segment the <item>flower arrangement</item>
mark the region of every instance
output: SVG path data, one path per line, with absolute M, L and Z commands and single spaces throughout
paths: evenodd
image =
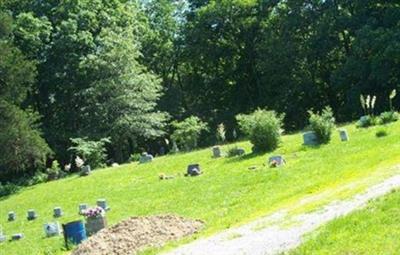
M 78 156 L 75 158 L 75 163 L 78 168 L 80 169 L 84 164 L 84 160 L 82 159 Z
M 106 215 L 105 214 L 105 212 L 103 208 L 99 207 L 93 207 L 95 208 L 90 208 L 86 210 L 83 211 L 82 214 L 85 218 L 95 218 Z

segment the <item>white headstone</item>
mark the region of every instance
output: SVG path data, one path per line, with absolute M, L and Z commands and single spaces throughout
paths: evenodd
M 270 157 L 268 162 L 271 167 L 273 163 L 273 166 L 278 167 L 285 165 L 286 163 L 285 158 L 284 160 L 283 156 L 274 156 Z
M 44 224 L 44 231 L 47 237 L 49 237 L 56 236 L 61 234 L 61 228 L 59 223 L 57 222 L 50 222 L 52 223 L 48 223 Z

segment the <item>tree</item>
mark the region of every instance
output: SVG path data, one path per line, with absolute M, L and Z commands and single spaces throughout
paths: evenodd
M 0 12 L 0 120 L 0 155 L 0 180 L 13 175 L 14 178 L 28 171 L 33 172 L 38 168 L 43 167 L 46 161 L 46 156 L 51 152 L 37 127 L 38 115 L 30 111 L 24 111 L 21 107 L 34 81 L 36 70 L 34 63 L 25 59 L 20 50 L 13 45 L 11 34 L 12 30 L 12 18 L 4 12 Z

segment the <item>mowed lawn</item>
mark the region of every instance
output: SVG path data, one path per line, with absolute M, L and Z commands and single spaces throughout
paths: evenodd
M 209 235 L 227 228 L 244 223 L 282 208 L 290 206 L 301 199 L 311 195 L 334 189 L 343 185 L 366 179 L 378 181 L 397 173 L 390 167 L 400 163 L 400 122 L 386 127 L 389 133 L 388 137 L 376 138 L 374 133 L 382 127 L 358 130 L 352 125 L 347 126 L 350 136 L 350 141 L 346 143 L 340 142 L 338 132 L 334 134 L 332 142 L 328 145 L 312 148 L 302 147 L 302 135 L 298 134 L 284 136 L 282 146 L 273 153 L 254 155 L 250 153 L 240 158 L 228 158 L 212 159 L 211 148 L 190 153 L 156 158 L 153 163 L 144 165 L 132 164 L 95 171 L 90 177 L 81 177 L 75 176 L 58 181 L 42 184 L 24 189 L 17 194 L 0 201 L 0 225 L 8 236 L 14 233 L 24 233 L 26 238 L 17 242 L 8 242 L 0 244 L 0 254 L 54 254 L 63 252 L 63 241 L 62 237 L 44 238 L 43 224 L 52 220 L 52 207 L 61 206 L 66 214 L 59 220 L 63 223 L 80 218 L 77 213 L 79 203 L 95 204 L 97 198 L 106 198 L 111 208 L 107 216 L 109 223 L 113 224 L 131 216 L 166 214 L 174 214 L 203 220 L 206 224 L 205 228 L 198 236 Z M 288 163 L 284 168 L 271 169 L 264 165 L 270 155 L 284 155 Z M 204 175 L 193 178 L 183 177 L 189 163 L 200 163 Z M 36 209 L 39 215 L 37 220 L 30 222 L 26 221 L 26 211 L 31 208 Z M 18 214 L 16 222 L 7 222 L 7 211 L 14 211 Z M 172 180 L 160 181 L 158 177 L 160 173 L 177 176 Z M 247 141 L 239 144 L 249 152 L 251 146 Z M 253 166 L 258 166 L 257 170 L 248 170 Z M 354 192 L 360 191 L 355 187 Z
M 369 203 L 368 207 L 362 210 L 355 212 L 348 216 L 336 220 L 321 228 L 316 232 L 307 237 L 310 239 L 297 249 L 289 254 L 294 255 L 313 254 L 317 255 L 321 254 L 340 255 L 350 254 L 361 255 L 392 255 L 399 254 L 400 250 L 400 192 L 397 191 L 382 198 L 376 200 Z

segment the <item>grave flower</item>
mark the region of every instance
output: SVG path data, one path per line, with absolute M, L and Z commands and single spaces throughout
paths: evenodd
M 84 160 L 82 159 L 78 156 L 75 158 L 75 163 L 78 168 L 81 168 L 84 164 Z
M 83 211 L 83 213 L 82 213 L 85 218 L 95 218 L 102 217 L 106 214 L 105 213 L 104 209 L 98 206 L 97 207 L 91 208 L 88 209 Z
M 71 164 L 67 164 L 64 166 L 64 170 L 67 172 L 69 172 L 71 169 Z

